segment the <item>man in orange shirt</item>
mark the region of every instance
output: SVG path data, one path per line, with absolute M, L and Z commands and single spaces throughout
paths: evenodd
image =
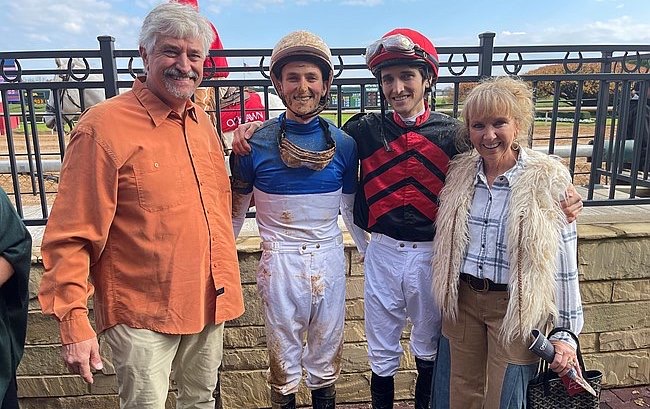
M 45 270 L 39 296 L 44 314 L 53 315 L 60 323 L 63 359 L 71 372 L 80 374 L 86 382 L 93 383 L 92 369 L 102 369 L 97 336 L 89 322 L 87 300 L 93 293 L 96 329 L 111 348 L 118 381 L 121 408 L 161 409 L 167 397 L 169 376 L 172 369 L 178 388 L 177 408 L 214 408 L 212 393 L 217 381 L 217 370 L 222 358 L 223 322 L 243 314 L 243 301 L 231 217 L 231 194 L 221 146 L 206 113 L 189 100 L 202 78 L 204 60 L 214 36 L 208 23 L 194 8 L 176 3 L 164 3 L 153 9 L 144 20 L 138 44 L 147 76 L 137 79 L 130 91 L 90 108 L 81 118 L 73 132 L 62 167 L 59 191 L 43 238 L 42 251 Z

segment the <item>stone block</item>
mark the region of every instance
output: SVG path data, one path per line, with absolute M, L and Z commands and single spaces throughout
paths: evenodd
M 583 304 L 603 303 L 610 302 L 612 297 L 613 281 L 589 281 L 580 283 L 580 291 Z
M 612 225 L 612 227 L 623 233 L 628 237 L 650 237 L 650 223 L 644 223 L 632 222 L 630 223 L 616 223 Z
M 74 375 L 58 375 L 54 376 L 22 376 L 17 378 L 19 397 L 61 397 L 85 395 L 89 393 L 89 387 L 80 376 Z
M 266 347 L 266 340 L 265 331 L 263 326 L 250 327 L 233 327 L 227 326 L 224 331 L 224 349 L 239 348 L 245 348 Z
M 650 263 L 650 240 L 643 238 L 620 238 L 608 240 L 587 240 L 579 242 L 578 253 L 578 265 L 581 276 L 588 281 L 619 279 L 630 279 L 645 278 L 647 274 L 647 267 Z
M 590 333 L 581 333 L 579 336 L 581 351 L 584 353 L 597 352 L 598 350 L 597 346 L 598 338 L 598 334 Z
M 39 308 L 38 302 L 37 298 L 41 280 L 43 275 L 44 271 L 42 264 L 36 264 L 32 263 L 30 270 L 30 274 L 28 286 L 29 295 L 30 303 L 30 308 L 33 300 L 37 304 L 37 308 Z
M 354 299 L 356 300 L 346 300 L 346 315 L 345 320 L 363 320 L 364 316 L 364 300 Z
M 224 371 L 220 373 L 221 387 L 221 395 L 224 408 L 239 408 L 243 409 L 266 408 L 270 407 L 269 394 L 269 390 L 266 383 L 266 370 L 248 371 L 238 371 Z
M 577 228 L 579 240 L 580 244 L 588 240 L 599 240 L 615 238 L 619 236 L 620 232 L 613 228 L 609 225 L 601 224 L 584 224 L 578 223 Z
M 364 265 L 363 261 L 359 261 L 361 256 L 356 249 L 351 251 L 351 255 L 350 274 L 352 276 L 364 276 Z
M 90 390 L 93 395 L 105 395 L 118 394 L 118 389 L 117 378 L 115 375 L 111 375 L 95 374 L 93 377 L 93 384 L 90 385 Z
M 648 312 L 650 309 L 650 302 L 646 301 L 636 302 L 609 304 L 595 304 L 583 306 L 585 321 L 583 331 L 588 333 L 595 332 L 604 332 L 637 329 L 650 327 L 650 316 Z
M 585 365 L 588 370 L 600 370 L 603 374 L 603 387 L 615 387 L 635 385 L 641 385 L 650 383 L 650 360 L 649 349 L 635 351 L 589 354 L 584 355 Z
M 613 289 L 612 301 L 617 302 L 650 300 L 650 279 L 645 279 L 643 280 L 634 280 L 618 281 L 614 282 Z M 649 264 L 648 268 L 650 268 Z
M 344 342 L 350 343 L 366 342 L 365 333 L 364 322 L 361 320 L 346 320 L 345 324 L 344 335 Z
M 642 329 L 634 330 L 609 332 L 601 333 L 599 336 L 599 348 L 600 352 L 631 350 L 644 349 L 650 348 L 650 328 L 643 328 Z
M 67 374 L 68 371 L 61 357 L 61 348 L 57 345 L 42 345 L 34 346 L 26 345 L 23 357 L 17 371 L 18 375 L 48 375 Z
M 260 251 L 247 252 L 239 251 L 238 253 L 240 272 L 241 280 L 242 284 L 252 284 L 256 283 L 256 274 L 258 265 L 261 255 Z
M 53 318 L 44 315 L 38 310 L 28 312 L 28 330 L 26 340 L 26 344 L 60 344 L 60 338 L 58 324 Z
M 342 358 L 341 367 L 343 373 L 366 372 L 370 370 L 370 367 L 368 361 L 367 345 L 359 343 L 360 344 L 345 344 L 344 346 Z
M 264 317 L 262 305 L 262 301 L 257 292 L 256 284 L 244 284 L 242 288 L 244 300 L 245 310 L 244 314 L 238 318 L 228 322 L 229 326 L 235 327 L 254 326 L 264 326 Z
M 336 385 L 337 391 L 337 402 L 346 402 L 353 403 L 370 401 L 370 382 L 371 376 L 369 371 L 358 373 L 343 373 L 337 381 Z
M 224 351 L 222 366 L 225 371 L 238 370 L 256 370 L 268 368 L 268 354 L 266 348 L 244 349 L 238 349 L 240 348 Z
M 364 281 L 363 277 L 354 276 L 347 278 L 346 289 L 346 300 L 354 300 L 363 299 L 364 295 Z
M 20 399 L 20 408 L 23 409 L 107 409 L 119 409 L 119 397 L 116 395 L 107 395 L 89 396 L 83 396 L 59 398 L 26 398 Z M 171 405 L 165 408 L 172 409 Z

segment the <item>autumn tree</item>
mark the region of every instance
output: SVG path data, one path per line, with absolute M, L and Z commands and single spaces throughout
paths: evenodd
M 567 64 L 568 73 L 563 64 L 559 64 L 547 65 L 527 72 L 525 76 L 546 75 L 561 75 L 570 73 L 581 74 L 601 73 L 601 65 L 598 63 L 586 63 L 579 66 L 576 64 Z M 578 89 L 578 81 L 574 80 L 566 80 L 564 79 L 559 82 L 559 90 L 560 98 L 565 102 L 571 105 L 575 105 Z M 593 80 L 584 81 L 583 91 L 582 104 L 588 106 L 594 106 L 597 100 L 599 87 L 599 81 Z M 539 81 L 537 84 L 537 99 L 553 96 L 555 91 L 555 81 Z
M 601 73 L 601 63 L 585 63 L 581 65 L 573 63 L 566 66 L 559 64 L 548 65 L 526 72 L 526 76 L 545 75 L 584 74 Z M 575 105 L 578 89 L 578 81 L 564 79 L 559 82 L 559 90 L 560 98 L 565 102 L 571 105 Z M 589 106 L 595 106 L 597 101 L 600 83 L 600 81 L 594 80 L 584 81 L 583 92 L 582 105 Z M 642 72 L 648 72 L 648 60 L 641 60 L 639 64 L 627 61 L 627 70 L 623 69 L 622 64 L 614 63 L 611 71 L 615 73 L 639 71 Z M 553 96 L 555 91 L 555 81 L 539 81 L 537 84 L 537 99 Z M 616 82 L 609 82 L 609 96 L 611 101 L 616 86 Z

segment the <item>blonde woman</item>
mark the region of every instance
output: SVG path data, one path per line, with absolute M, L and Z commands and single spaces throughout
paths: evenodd
M 441 204 L 437 219 L 437 232 L 434 242 L 434 294 L 443 314 L 442 339 L 439 356 L 450 354 L 449 408 L 519 409 L 525 406 L 526 383 L 535 375 L 538 358 L 528 350 L 531 330 L 547 325 L 570 328 L 576 335 L 582 329 L 583 317 L 578 282 L 576 257 L 577 239 L 575 222 L 568 224 L 560 204 L 571 181 L 568 171 L 558 160 L 520 146 L 516 138 L 528 135 L 533 120 L 534 110 L 531 90 L 522 80 L 505 77 L 486 80 L 471 91 L 464 105 L 464 122 L 457 141 L 473 147 L 467 152 L 456 156 L 451 162 L 445 185 L 440 196 Z M 552 341 L 557 353 L 551 368 L 562 376 L 576 363 L 575 346 L 567 334 L 561 333 Z

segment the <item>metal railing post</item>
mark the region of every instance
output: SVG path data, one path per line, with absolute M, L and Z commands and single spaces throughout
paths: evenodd
M 492 75 L 493 52 L 494 48 L 494 43 L 495 33 L 489 32 L 484 32 L 479 35 L 481 51 L 479 55 L 478 68 L 478 75 L 481 77 L 488 77 Z
M 107 99 L 117 95 L 118 93 L 117 79 L 118 81 L 116 61 L 114 55 L 114 45 L 115 39 L 111 36 L 99 36 L 98 39 L 100 46 L 100 54 L 102 66 L 103 78 L 105 85 L 105 94 Z
M 609 104 L 609 81 L 601 80 L 599 84 L 594 135 L 593 146 L 592 160 L 589 179 L 589 187 L 587 195 L 587 200 L 593 200 L 594 190 L 594 186 L 600 182 L 601 174 L 602 159 L 604 150 L 605 133 L 607 124 L 607 115 Z M 601 64 L 601 73 L 610 73 L 612 65 L 611 61 L 612 53 L 608 51 L 602 52 L 603 61 Z M 616 171 L 612 169 L 612 174 Z

